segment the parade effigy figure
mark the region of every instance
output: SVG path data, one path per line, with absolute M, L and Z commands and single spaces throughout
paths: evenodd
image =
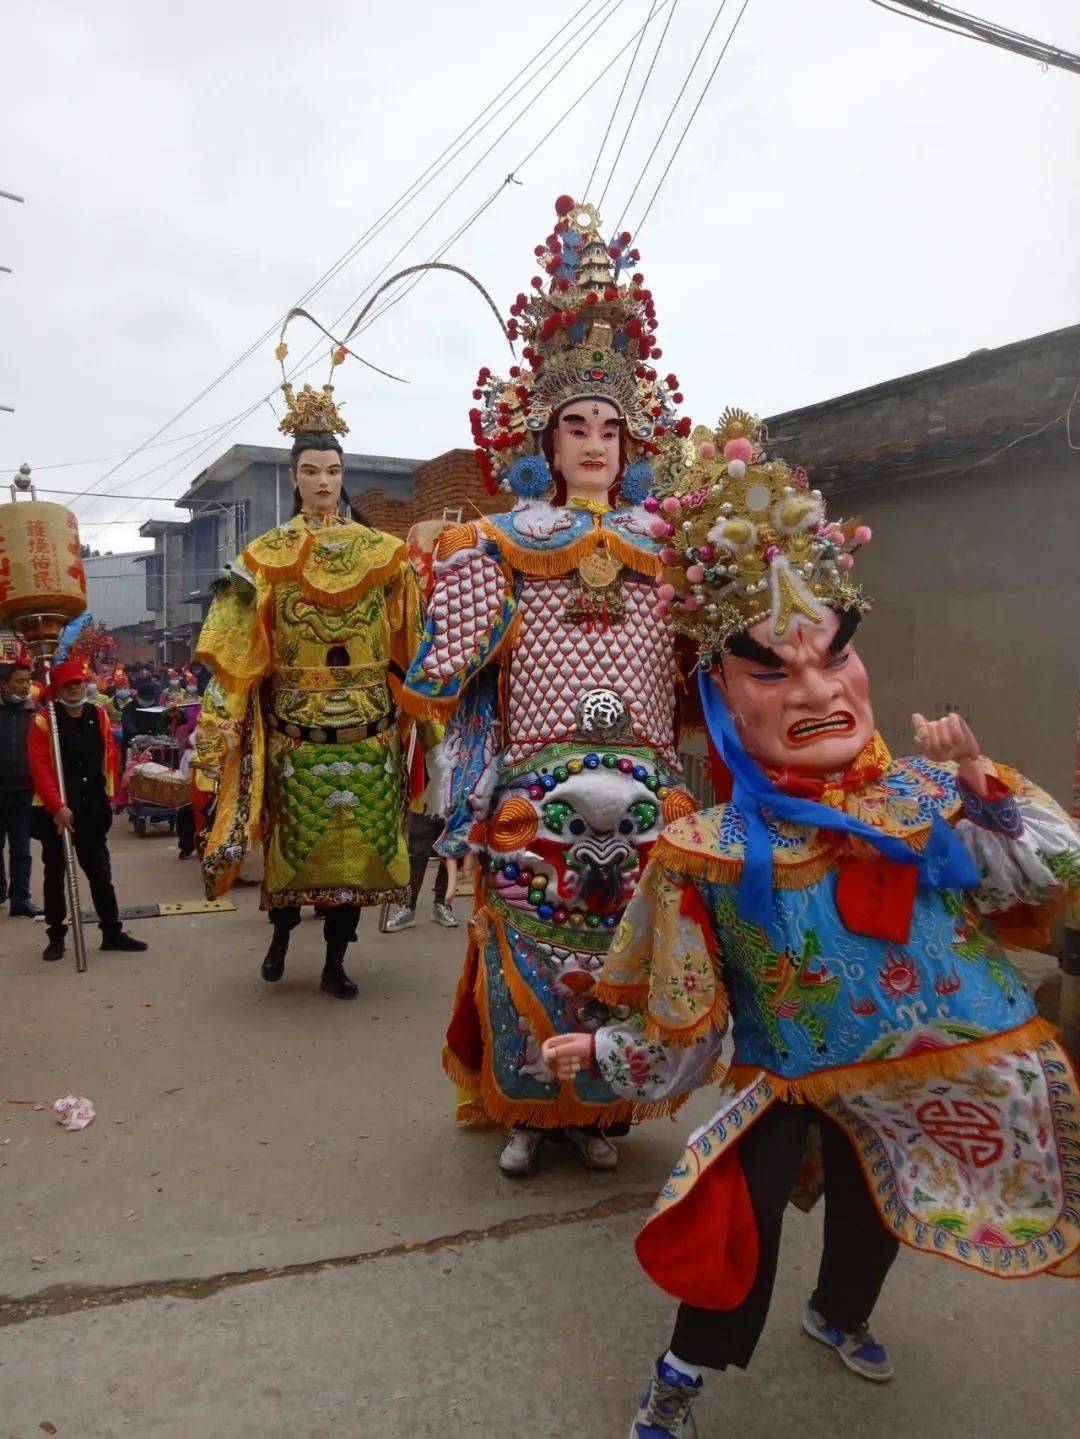
M 261 906 L 268 911 L 275 933 L 261 971 L 268 982 L 282 978 L 290 930 L 298 923 L 302 904 L 323 909 L 327 951 L 321 986 L 336 997 L 351 998 L 358 992 L 342 966 L 361 907 L 404 900 L 409 892 L 409 860 L 404 826 L 402 734 L 390 680 L 408 669 L 422 637 L 421 604 L 404 542 L 361 523 L 342 507 L 342 450 L 338 436 L 347 432 L 328 385 L 318 392 L 306 385 L 296 395 L 286 383 L 287 414 L 280 428 L 293 437 L 291 465 L 296 491 L 296 513 L 290 520 L 252 541 L 230 568 L 228 584 L 214 597 L 195 655 L 213 671 L 212 701 L 203 705 L 196 745 L 201 764 L 220 773 L 214 820 L 202 858 L 207 893 L 215 896 L 229 889 L 250 846 L 262 842 L 265 862 Z
M 665 555 L 660 604 L 700 650 L 699 680 L 708 730 L 730 777 L 731 798 L 666 828 L 611 946 L 596 994 L 610 1006 L 632 1006 L 632 1020 L 548 1041 L 544 1054 L 567 1077 L 594 1072 L 625 1098 L 656 1102 L 727 1071 L 721 1110 L 689 1142 L 638 1241 L 638 1257 L 653 1280 L 682 1301 L 669 1351 L 658 1361 L 632 1431 L 633 1439 L 686 1435 L 703 1368 L 746 1367 L 768 1314 L 786 1203 L 812 1197 L 804 1162 L 810 1137 L 820 1146 L 826 1211 L 823 1262 L 802 1326 L 866 1379 L 889 1379 L 892 1362 L 866 1325 L 900 1243 L 1002 1277 L 1080 1275 L 1080 1096 L 1073 1067 L 1003 949 L 1080 889 L 1080 841 L 1073 823 L 1050 797 L 1009 767 L 986 760 L 962 717 L 912 718 L 921 754 L 894 759 L 875 730 L 867 676 L 852 641 L 866 603 L 850 577 L 854 551 L 871 536 L 859 522 L 829 523 L 821 494 L 766 450 L 759 422 L 728 411 L 717 434 L 699 429 L 658 484 Z
M 543 1135 L 561 1129 L 593 1168 L 613 1168 L 618 1158 L 608 1136 L 647 1110 L 594 1075 L 559 1083 L 539 1053 L 549 1035 L 595 1028 L 609 1017 L 593 990 L 604 956 L 648 853 L 666 821 L 694 807 L 680 785 L 677 751 L 677 672 L 673 634 L 654 604 L 660 545 L 650 532 L 651 458 L 661 438 L 678 427 L 676 378 L 658 378 L 654 306 L 625 236 L 605 242 L 595 208 L 561 198 L 553 232 L 537 251 L 542 273 L 512 306 L 510 328 L 524 338 L 523 363 L 504 380 L 483 369 L 478 378 L 471 420 L 485 478 L 518 496 L 512 511 L 449 527 L 440 538 L 425 638 L 407 679 L 403 703 L 416 712 L 446 718 L 443 856 L 480 856 L 468 952 L 444 1052 L 445 1067 L 462 1091 L 458 1117 L 514 1126 L 499 1161 L 508 1174 L 528 1173 Z

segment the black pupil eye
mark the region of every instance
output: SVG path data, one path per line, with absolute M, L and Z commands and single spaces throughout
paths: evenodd
M 620 824 L 619 829 L 621 834 L 627 834 L 631 833 L 634 827 L 633 822 L 625 818 Z
M 585 832 L 586 826 L 583 820 L 577 818 L 571 821 L 569 828 L 574 835 L 580 835 Z

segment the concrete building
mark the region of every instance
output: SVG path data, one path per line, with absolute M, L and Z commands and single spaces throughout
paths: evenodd
M 876 604 L 857 641 L 870 669 L 878 724 L 893 749 L 911 747 L 911 711 L 934 715 L 956 708 L 969 720 L 984 750 L 1023 771 L 1068 805 L 1072 797 L 1080 666 L 1080 438 L 1080 326 L 1069 327 L 769 418 L 770 447 L 791 462 L 804 464 L 836 517 L 861 515 L 875 535 L 858 559 L 859 579 Z
M 122 663 L 154 659 L 154 616 L 148 605 L 145 567 L 146 551 L 84 556 L 83 564 L 87 580 L 88 609 L 95 621 L 104 624 L 117 640 L 117 660 Z

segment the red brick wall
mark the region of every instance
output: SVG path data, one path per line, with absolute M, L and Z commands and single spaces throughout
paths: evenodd
M 513 498 L 509 495 L 490 496 L 485 489 L 477 468 L 474 451 L 460 448 L 448 451 L 419 466 L 413 475 L 413 496 L 408 502 L 389 498 L 379 489 L 368 490 L 362 496 L 361 507 L 368 524 L 404 539 L 413 524 L 423 520 L 441 518 L 445 509 L 461 510 L 463 521 L 475 518 L 478 512 L 484 514 L 501 512 L 510 508 Z

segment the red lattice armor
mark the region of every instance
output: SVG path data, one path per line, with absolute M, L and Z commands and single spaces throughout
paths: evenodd
M 424 675 L 444 681 L 461 672 L 495 624 L 501 611 L 506 591 L 506 580 L 499 562 L 487 554 L 474 553 L 458 563 L 448 563 L 437 576 L 429 611 L 435 626 L 434 643 L 421 664 Z

